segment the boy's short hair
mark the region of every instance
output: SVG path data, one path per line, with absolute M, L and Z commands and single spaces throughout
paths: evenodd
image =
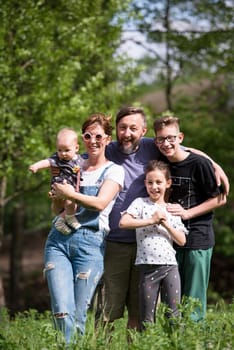
M 173 125 L 175 125 L 178 129 L 179 130 L 180 125 L 180 121 L 178 117 L 173 116 L 169 115 L 165 115 L 165 116 L 158 118 L 154 121 L 154 126 L 153 124 L 154 130 L 155 132 L 164 128 L 165 127 Z

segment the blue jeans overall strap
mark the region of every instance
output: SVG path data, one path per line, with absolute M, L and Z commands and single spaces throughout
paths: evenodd
M 77 214 L 79 222 L 83 225 L 80 228 L 69 235 L 64 235 L 52 227 L 45 246 L 45 274 L 47 279 L 51 300 L 51 305 L 55 323 L 55 327 L 63 332 L 67 343 L 71 342 L 77 334 L 84 334 L 87 314 L 87 310 L 89 306 L 96 287 L 103 273 L 104 268 L 103 264 L 104 256 L 104 242 L 105 232 L 99 230 L 99 212 L 90 210 L 86 208 L 80 208 Z M 104 175 L 108 167 L 107 167 L 100 176 L 97 182 L 94 186 L 84 186 L 80 189 L 84 194 L 96 196 L 98 192 L 103 180 Z

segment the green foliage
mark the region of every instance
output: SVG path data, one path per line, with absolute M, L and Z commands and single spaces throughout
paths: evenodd
M 168 320 L 164 315 L 166 311 L 165 305 L 161 304 L 157 312 L 157 317 L 156 324 L 149 324 L 144 332 L 140 333 L 133 331 L 126 332 L 126 318 L 115 321 L 115 328 L 111 333 L 100 327 L 94 330 L 94 315 L 89 312 L 85 337 L 80 337 L 76 345 L 67 346 L 67 349 L 76 350 L 74 349 L 90 350 L 95 349 L 104 350 L 108 348 L 115 350 L 129 349 L 130 350 L 153 350 L 156 348 L 159 350 L 192 350 L 215 349 L 217 350 L 232 349 L 234 345 L 234 335 L 233 331 L 234 323 L 234 304 L 228 305 L 221 302 L 208 310 L 206 320 L 197 323 L 192 321 L 189 316 L 196 303 L 193 301 L 180 306 L 184 317 L 171 320 Z M 1 309 L 0 340 L 0 349 L 9 350 L 15 349 L 20 350 L 64 349 L 65 346 L 60 334 L 56 333 L 52 326 L 52 322 L 49 311 L 40 315 L 36 310 L 30 310 L 26 312 L 18 314 L 11 320 L 6 309 Z
M 134 73 L 138 71 L 130 66 L 124 57 L 117 56 L 116 52 L 120 42 L 122 30 L 122 15 L 124 11 L 126 20 L 128 1 L 116 0 L 105 2 L 101 0 L 94 1 L 71 0 L 50 1 L 28 0 L 21 2 L 7 0 L 0 2 L 0 17 L 1 21 L 0 36 L 0 46 L 1 50 L 0 63 L 0 137 L 2 145 L 0 159 L 0 182 L 2 197 L 1 206 L 8 202 L 25 191 L 30 191 L 32 196 L 35 190 L 48 179 L 48 175 L 32 175 L 28 170 L 28 166 L 35 161 L 49 156 L 54 151 L 56 131 L 66 125 L 75 128 L 80 133 L 81 124 L 89 114 L 100 111 L 111 115 L 126 100 L 134 87 Z M 2 181 L 7 178 L 6 190 L 2 185 Z M 11 216 L 11 211 L 7 207 L 7 214 Z
M 40 314 L 35 310 L 31 310 L 19 313 L 11 320 L 6 310 L 4 308 L 1 312 L 0 345 L 0 349 L 8 350 L 19 349 L 31 349 L 29 350 L 38 349 L 47 349 L 48 345 L 50 350 L 57 349 L 57 345 L 55 343 L 56 333 L 53 327 L 50 317 L 49 312 L 45 312 L 44 314 Z

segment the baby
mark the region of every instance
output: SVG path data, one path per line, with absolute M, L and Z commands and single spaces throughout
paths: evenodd
M 65 181 L 73 186 L 78 192 L 79 188 L 80 170 L 83 163 L 83 159 L 78 153 L 79 147 L 77 133 L 71 128 L 63 128 L 58 133 L 56 143 L 57 151 L 53 155 L 46 159 L 41 160 L 29 166 L 29 170 L 35 173 L 39 170 L 47 168 L 58 168 L 58 175 L 52 176 L 51 185 L 56 182 L 63 182 Z M 57 230 L 64 234 L 70 234 L 73 229 L 77 229 L 81 226 L 75 215 L 77 208 L 76 203 L 70 200 L 60 200 L 56 199 L 56 208 L 60 208 L 62 212 L 57 218 L 55 222 L 55 226 Z

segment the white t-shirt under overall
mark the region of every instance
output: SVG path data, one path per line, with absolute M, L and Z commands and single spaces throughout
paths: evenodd
M 82 177 L 81 186 L 90 186 L 97 185 L 101 188 L 102 183 L 99 182 L 99 179 L 105 168 L 108 168 L 105 173 L 103 179 L 103 181 L 107 179 L 109 179 L 115 182 L 121 186 L 122 187 L 123 187 L 124 181 L 124 171 L 123 167 L 114 163 L 109 161 L 109 162 L 105 164 L 101 167 L 93 171 L 87 172 L 89 171 L 82 171 Z M 105 230 L 107 234 L 109 231 L 109 214 L 114 204 L 115 200 L 118 195 L 117 193 L 115 197 L 108 205 L 107 205 L 105 209 L 100 212 L 99 221 L 99 229 L 101 230 Z

